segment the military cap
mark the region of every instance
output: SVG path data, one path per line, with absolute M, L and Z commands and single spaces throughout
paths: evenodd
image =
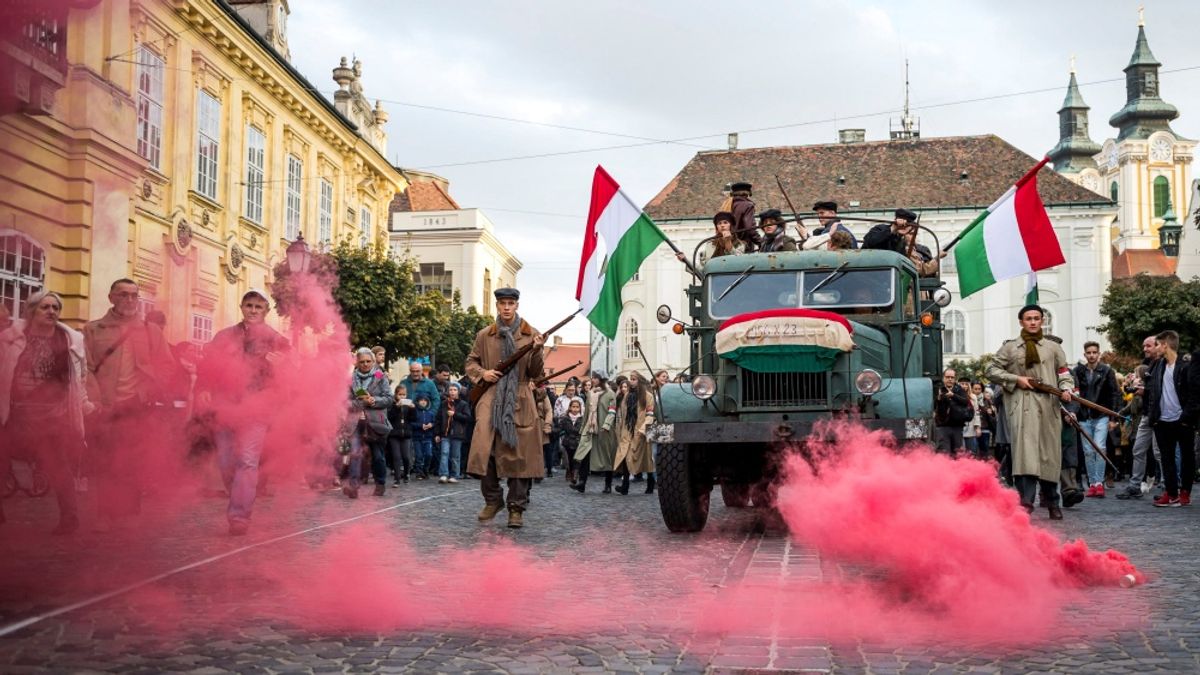
M 781 210 L 772 208 L 765 210 L 757 215 L 760 222 L 770 218 L 772 218 L 781 223 L 784 221 Z
M 494 295 L 497 300 L 505 299 L 520 300 L 520 293 L 517 289 L 509 287 L 503 287 L 495 290 Z
M 740 181 L 731 184 L 730 189 L 733 192 L 743 191 L 748 192 L 752 192 L 752 184 L 748 182 Z
M 904 220 L 910 223 L 916 222 L 918 217 L 916 213 L 908 209 L 902 208 L 898 208 L 895 212 L 895 218 Z
M 838 211 L 838 205 L 836 201 L 819 201 L 813 204 L 813 210 L 830 210 L 836 212 Z
M 727 211 L 720 211 L 713 216 L 713 221 L 714 225 L 719 221 L 723 220 L 727 221 L 732 224 L 735 220 L 733 214 Z

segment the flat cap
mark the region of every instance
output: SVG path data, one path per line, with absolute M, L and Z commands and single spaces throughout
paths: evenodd
M 917 221 L 918 217 L 916 213 L 908 209 L 902 208 L 898 208 L 895 212 L 895 218 L 905 220 L 908 222 L 912 223 Z
M 733 192 L 744 191 L 748 192 L 752 191 L 752 184 L 748 182 L 741 181 L 735 182 L 730 185 L 730 190 Z
M 814 203 L 813 208 L 814 211 L 819 210 L 831 210 L 837 213 L 838 209 L 838 205 L 836 201 L 819 201 Z
M 520 293 L 517 289 L 509 287 L 503 287 L 495 290 L 494 295 L 497 300 L 502 299 L 507 299 L 520 300 Z
M 773 209 L 768 209 L 758 214 L 759 221 L 763 221 L 769 218 L 772 218 L 779 222 L 783 222 L 783 217 L 782 213 L 779 209 L 771 208 Z

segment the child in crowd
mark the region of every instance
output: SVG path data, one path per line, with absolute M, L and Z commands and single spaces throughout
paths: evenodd
M 436 412 L 431 409 L 429 396 L 423 392 L 418 392 L 414 401 L 416 408 L 413 413 L 410 425 L 412 432 L 412 442 L 415 457 L 413 470 L 419 480 L 427 479 L 433 452 L 432 446 L 435 433 Z
M 407 483 L 414 464 L 414 455 L 411 441 L 412 435 L 411 422 L 415 408 L 412 400 L 408 398 L 407 389 L 403 383 L 395 388 L 395 402 L 387 414 L 392 427 L 388 440 L 388 457 L 393 473 L 393 485 L 398 486 L 401 481 Z
M 583 421 L 581 400 L 577 397 L 570 399 L 566 413 L 555 421 L 559 434 L 561 447 L 564 454 L 573 461 L 574 456 L 578 447 L 582 430 Z

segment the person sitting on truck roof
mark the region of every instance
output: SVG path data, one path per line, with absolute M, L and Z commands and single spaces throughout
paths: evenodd
M 891 250 L 907 256 L 913 261 L 917 268 L 919 275 L 923 277 L 936 276 L 939 268 L 939 260 L 935 258 L 928 247 L 915 242 L 918 229 L 916 225 L 918 218 L 917 213 L 905 208 L 898 208 L 892 223 L 880 223 L 871 228 L 863 240 L 863 249 Z
M 728 255 L 739 255 L 745 252 L 745 244 L 739 239 L 733 236 L 732 231 L 734 217 L 730 212 L 720 211 L 713 216 L 714 229 L 717 237 L 705 243 L 701 251 L 702 262 L 718 257 Z M 686 254 L 679 252 L 675 256 L 682 262 L 687 262 Z
M 759 251 L 763 252 L 797 251 L 796 241 L 784 232 L 784 219 L 779 209 L 768 209 L 758 215 L 763 234 L 763 240 Z

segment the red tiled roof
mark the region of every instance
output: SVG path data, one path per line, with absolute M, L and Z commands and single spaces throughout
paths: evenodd
M 995 135 L 927 139 L 763 148 L 698 152 L 668 184 L 646 205 L 646 213 L 656 219 L 710 218 L 725 197 L 723 191 L 730 182 L 747 181 L 754 184 L 753 199 L 759 209 L 772 207 L 790 212 L 775 180 L 778 175 L 797 210 L 807 213 L 816 200 L 837 200 L 842 211 L 970 207 L 984 208 L 996 200 L 1038 161 Z M 1039 191 L 1045 204 L 1108 202 L 1106 198 L 1076 184 L 1047 167 L 1038 174 Z M 860 202 L 856 208 L 849 207 L 850 201 Z
M 572 376 L 582 379 L 587 372 L 587 368 L 589 364 L 589 345 L 585 343 L 561 343 L 555 347 L 546 349 L 544 354 L 545 370 L 546 375 L 574 364 L 578 361 L 583 361 L 577 368 L 554 378 L 552 382 L 556 384 L 563 384 Z
M 1119 254 L 1114 253 L 1112 264 L 1112 279 L 1119 279 L 1130 278 L 1142 273 L 1152 276 L 1170 276 L 1175 275 L 1178 259 L 1166 256 L 1160 249 L 1127 249 Z
M 461 208 L 452 197 L 435 182 L 428 182 L 421 181 L 410 183 L 406 189 L 397 193 L 389 207 L 390 212 L 457 210 Z

